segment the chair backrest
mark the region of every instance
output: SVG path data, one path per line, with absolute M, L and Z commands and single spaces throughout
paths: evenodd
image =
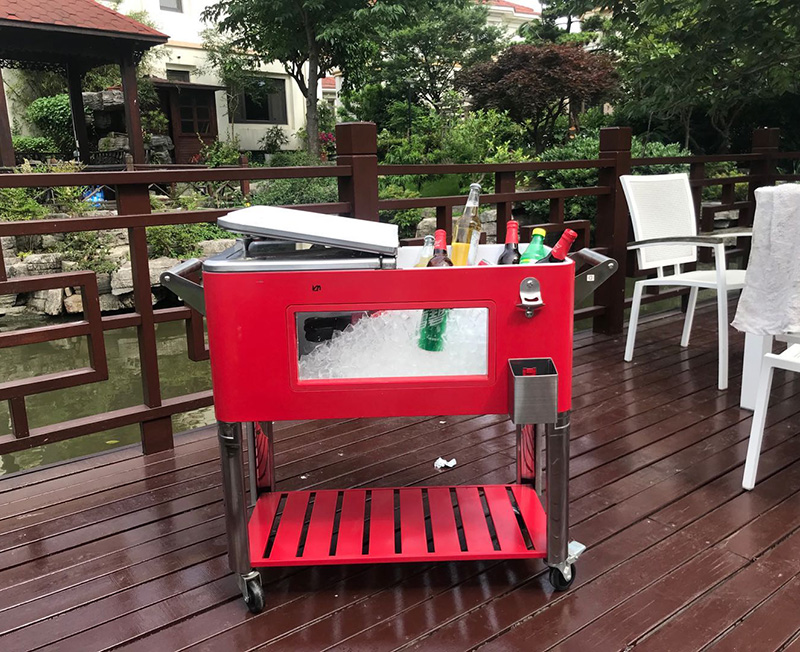
M 620 177 L 630 213 L 636 241 L 668 237 L 689 237 L 697 235 L 696 217 L 688 174 L 665 174 L 663 175 L 624 175 Z M 674 266 L 677 273 L 679 265 L 697 261 L 697 248 L 689 245 L 658 245 L 637 250 L 638 261 L 640 269 L 650 269 Z

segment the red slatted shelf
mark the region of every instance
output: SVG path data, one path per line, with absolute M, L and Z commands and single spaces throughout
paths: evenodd
M 526 485 L 475 485 L 454 487 L 413 487 L 264 493 L 258 501 L 249 525 L 251 563 L 255 567 L 331 564 L 525 558 L 545 558 L 546 518 L 540 501 L 533 488 Z

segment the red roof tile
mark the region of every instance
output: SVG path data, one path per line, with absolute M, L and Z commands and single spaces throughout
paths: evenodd
M 321 80 L 321 84 L 323 89 L 336 89 L 336 81 L 334 77 L 323 77 Z
M 537 15 L 539 13 L 532 8 L 503 0 L 488 0 L 487 3 L 493 6 L 512 9 L 516 14 Z
M 166 40 L 166 35 L 131 18 L 114 11 L 92 0 L 1 0 L 0 5 L 0 21 L 13 21 L 21 26 L 25 23 L 60 28 L 82 29 L 116 33 L 132 37 L 142 37 L 148 40 Z

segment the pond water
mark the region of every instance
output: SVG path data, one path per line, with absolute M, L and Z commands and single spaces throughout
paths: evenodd
M 109 380 L 30 396 L 26 400 L 30 427 L 34 428 L 142 403 L 141 373 L 135 328 L 105 332 L 105 340 L 109 369 Z M 88 341 L 85 336 L 0 350 L 0 376 L 6 382 L 86 366 L 88 362 Z M 193 362 L 188 358 L 184 322 L 170 322 L 156 325 L 160 376 L 163 398 L 170 398 L 211 388 L 209 361 Z M 139 425 L 133 425 L 0 456 L 0 476 L 18 471 L 140 442 Z M 213 423 L 213 407 L 173 416 L 173 427 L 175 432 Z M 0 435 L 11 434 L 11 425 L 7 401 L 0 403 Z M 12 329 L 42 325 L 44 321 L 31 319 L 13 324 Z

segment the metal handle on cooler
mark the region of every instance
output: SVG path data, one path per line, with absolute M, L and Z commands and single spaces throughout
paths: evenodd
M 590 295 L 618 269 L 618 263 L 613 259 L 588 248 L 584 248 L 571 254 L 570 257 L 577 263 L 584 263 L 592 266 L 588 269 L 575 277 L 575 304 L 577 305 Z
M 160 274 L 160 283 L 179 297 L 187 305 L 204 315 L 206 311 L 203 286 L 193 282 L 186 277 L 201 270 L 203 260 L 192 258 Z

